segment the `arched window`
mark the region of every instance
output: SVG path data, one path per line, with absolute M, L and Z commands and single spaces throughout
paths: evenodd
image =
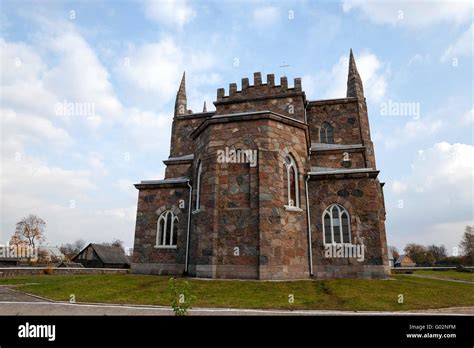
M 323 227 L 324 243 L 328 244 L 351 243 L 350 218 L 348 213 L 344 207 L 338 204 L 332 204 L 324 211 L 323 216 Z
M 298 172 L 295 161 L 291 155 L 287 155 L 285 158 L 285 162 L 286 176 L 285 174 L 286 183 L 285 181 L 286 191 L 287 205 L 291 207 L 299 207 L 299 199 L 298 176 Z
M 157 226 L 157 234 L 156 247 L 176 247 L 177 243 L 178 227 L 178 218 L 172 211 L 168 210 L 163 212 L 158 219 Z
M 328 122 L 324 122 L 320 128 L 320 142 L 323 143 L 334 143 L 333 128 Z
M 200 160 L 198 163 L 198 168 L 196 178 L 196 190 L 195 209 L 196 211 L 200 209 L 200 203 L 201 183 L 202 167 L 202 163 Z

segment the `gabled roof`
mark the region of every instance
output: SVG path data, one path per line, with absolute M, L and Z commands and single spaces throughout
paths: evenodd
M 396 263 L 400 263 L 403 262 L 404 258 L 407 257 L 409 261 L 406 262 L 409 262 L 414 263 L 412 259 L 406 254 L 401 254 L 403 255 L 400 255 L 398 259 L 394 262 Z
M 62 261 L 58 266 L 58 267 L 71 268 L 84 268 L 84 267 L 81 263 L 71 262 L 66 262 Z
M 89 247 L 93 248 L 99 258 L 103 263 L 112 264 L 130 264 L 129 260 L 126 256 L 122 248 L 118 247 L 90 243 L 87 247 L 82 250 L 79 254 L 74 257 L 72 261 L 74 261 L 77 257 L 80 254 Z

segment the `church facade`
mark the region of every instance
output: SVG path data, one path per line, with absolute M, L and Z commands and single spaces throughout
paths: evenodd
M 134 273 L 182 275 L 211 278 L 262 279 L 284 279 L 354 277 L 384 277 L 390 273 L 387 253 L 383 184 L 379 182 L 373 144 L 371 140 L 367 107 L 361 79 L 351 50 L 350 55 L 346 98 L 325 100 L 307 100 L 299 78 L 294 79 L 294 86 L 290 88 L 286 76 L 276 85 L 273 74 L 268 74 L 264 84 L 260 73 L 254 73 L 253 84 L 243 77 L 240 91 L 235 83 L 230 84 L 228 94 L 221 88 L 217 90 L 216 110 L 195 113 L 187 109 L 185 78 L 184 74 L 176 96 L 169 158 L 163 161 L 166 166 L 165 179 L 142 181 L 134 186 L 139 190 L 132 269 Z

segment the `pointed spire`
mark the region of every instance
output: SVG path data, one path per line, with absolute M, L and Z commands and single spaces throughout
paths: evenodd
M 185 72 L 183 72 L 183 74 L 179 88 L 177 93 L 175 105 L 175 116 L 178 115 L 186 115 L 187 113 L 187 100 L 186 93 L 185 76 Z
M 203 112 L 207 112 L 206 101 L 204 101 L 203 108 Z
M 355 97 L 363 99 L 364 97 L 363 86 L 362 81 L 358 72 L 353 53 L 351 48 L 350 50 L 349 67 L 348 71 L 347 90 L 347 97 Z

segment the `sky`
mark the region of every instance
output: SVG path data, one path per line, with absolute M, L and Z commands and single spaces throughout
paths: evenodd
M 199 1 L 98 0 L 94 1 L 20 1 L 0 0 L 0 112 L 1 116 L 0 209 L 0 244 L 7 243 L 18 221 L 29 214 L 35 214 L 45 219 L 47 244 L 57 245 L 83 239 L 89 242 L 108 242 L 120 238 L 128 248 L 133 245 L 138 190 L 133 185 L 141 180 L 162 179 L 164 175 L 164 159 L 168 158 L 174 100 L 182 73 L 186 71 L 188 107 L 196 112 L 202 111 L 203 101 L 212 111 L 217 89 L 235 81 L 240 89 L 240 79 L 260 70 L 265 83 L 266 74 L 286 75 L 291 88 L 294 77 L 300 77 L 308 100 L 345 97 L 349 48 L 353 49 L 359 72 L 363 80 L 380 181 L 385 182 L 386 226 L 388 243 L 402 250 L 407 243 L 444 244 L 453 254 L 466 225 L 473 224 L 474 117 L 473 100 L 473 7 L 469 1 L 362 1 Z

